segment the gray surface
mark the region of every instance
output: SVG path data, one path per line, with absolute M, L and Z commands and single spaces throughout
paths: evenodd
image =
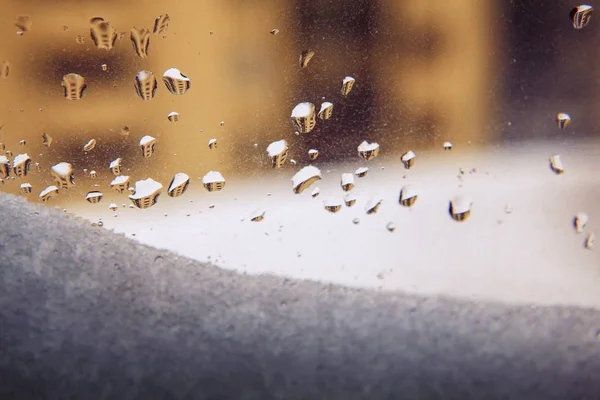
M 205 398 L 210 399 L 281 399 L 482 398 L 600 399 L 600 340 L 595 337 L 600 324 L 600 313 L 584 309 L 515 307 L 353 290 L 267 276 L 251 277 L 221 270 L 144 246 L 48 208 L 27 204 L 15 198 L 0 194 L 0 399 L 62 398 L 159 399 Z

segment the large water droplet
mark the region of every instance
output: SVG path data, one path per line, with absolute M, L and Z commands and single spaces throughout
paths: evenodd
M 303 102 L 296 105 L 292 111 L 291 116 L 291 120 L 296 130 L 297 130 L 301 133 L 308 133 L 313 130 L 316 123 L 315 108 L 314 104 L 307 102 Z
M 120 175 L 121 173 L 121 168 L 122 158 L 117 158 L 110 163 L 109 167 L 111 171 L 112 171 L 114 175 Z
M 556 120 L 557 126 L 562 129 L 566 128 L 570 123 L 571 122 L 571 118 L 569 114 L 560 112 L 562 113 L 557 113 Z
M 372 198 L 367 201 L 367 203 L 365 207 L 366 214 L 369 215 L 377 213 L 384 199 L 380 198 Z
M 20 31 L 24 33 L 30 31 L 32 26 L 32 20 L 30 16 L 22 15 L 18 16 L 15 21 L 15 25 L 19 30 Z
M 273 168 L 282 168 L 286 161 L 289 154 L 289 149 L 286 140 L 283 139 L 278 141 L 272 142 L 267 148 L 267 152 Z
M 131 200 L 134 205 L 141 209 L 148 208 L 156 204 L 159 196 L 160 196 L 163 186 L 158 182 L 150 178 L 145 179 L 147 180 L 140 180 L 135 183 L 135 192 L 131 195 L 128 196 Z
M 178 122 L 179 120 L 179 113 L 174 111 L 172 112 L 170 112 L 167 117 L 170 122 Z
M 0 156 L 0 178 L 3 179 L 7 178 L 10 174 L 10 163 L 9 159 L 5 156 Z
M 331 118 L 333 110 L 333 103 L 329 102 L 322 102 L 320 110 L 318 114 L 318 117 L 323 120 L 327 120 Z
M 63 189 L 67 189 L 75 185 L 73 174 L 72 164 L 65 162 L 61 162 L 51 167 L 51 174 L 57 182 L 57 186 Z
M 462 196 L 457 196 L 452 198 L 449 204 L 449 213 L 454 220 L 459 221 L 463 221 L 469 218 L 471 211 L 472 204 L 472 200 L 466 197 Z
M 416 154 L 412 151 L 411 150 L 401 155 L 401 160 L 403 164 L 406 169 L 410 169 L 414 164 L 415 158 L 416 158 Z
M 26 152 L 22 154 L 18 154 L 13 160 L 13 172 L 15 176 L 22 177 L 27 176 L 30 168 L 31 163 L 31 159 Z
M 306 166 L 296 173 L 292 178 L 293 188 L 294 193 L 299 194 L 311 185 L 318 180 L 322 179 L 321 173 L 319 169 L 313 166 Z
M 52 185 L 46 188 L 40 192 L 39 196 L 38 196 L 41 201 L 44 202 L 48 201 L 51 197 L 57 196 L 59 192 L 59 190 L 56 186 Z
M 400 204 L 406 207 L 412 207 L 416 201 L 418 197 L 418 193 L 416 189 L 411 185 L 407 185 L 401 188 L 399 199 Z
M 23 183 L 20 185 L 20 189 L 21 193 L 26 194 L 30 194 L 32 191 L 32 185 L 29 183 Z
M 573 221 L 573 225 L 576 230 L 577 233 L 582 233 L 587 224 L 589 220 L 589 218 L 587 214 L 583 213 L 579 213 L 574 217 Z
M 163 81 L 168 90 L 173 94 L 180 95 L 185 94 L 189 90 L 191 86 L 191 82 L 189 78 L 181 73 L 177 68 L 169 68 L 163 75 Z
M 154 29 L 153 28 L 153 33 L 159 35 L 164 35 L 168 29 L 170 18 L 168 14 L 158 16 L 155 20 Z
M 177 197 L 183 194 L 187 189 L 190 183 L 190 179 L 188 175 L 184 173 L 176 173 L 170 184 L 168 191 L 168 195 L 171 197 Z
M 148 158 L 152 156 L 153 155 L 155 150 L 156 140 L 154 137 L 148 135 L 144 135 L 140 140 L 139 144 L 142 154 L 144 158 Z
M 593 11 L 593 7 L 589 5 L 579 5 L 572 9 L 570 13 L 570 16 L 572 24 L 575 29 L 581 29 L 588 25 L 590 21 Z
M 550 166 L 551 170 L 557 174 L 561 174 L 565 172 L 564 166 L 562 162 L 561 158 L 559 154 L 554 154 L 549 158 Z
M 136 75 L 135 82 L 135 86 L 136 92 L 141 99 L 145 100 L 150 100 L 154 98 L 157 87 L 157 81 L 154 75 L 151 71 L 143 70 Z
M 3 61 L 1 67 L 1 71 L 0 73 L 3 79 L 4 77 L 4 79 L 8 78 L 10 71 L 10 65 L 7 61 Z
M 341 210 L 342 204 L 340 201 L 333 199 L 326 199 L 323 201 L 324 209 L 332 213 L 336 213 Z
M 128 190 L 130 186 L 129 184 L 130 180 L 130 176 L 119 175 L 114 178 L 109 184 L 112 189 L 119 193 L 123 193 L 127 190 Z
M 68 74 L 63 76 L 62 85 L 64 89 L 64 95 L 66 99 L 71 100 L 78 100 L 82 98 L 85 90 L 87 86 L 83 77 L 77 74 L 73 73 Z
M 341 186 L 344 191 L 348 191 L 354 188 L 355 184 L 354 183 L 354 178 L 352 173 L 342 173 L 341 178 Z
M 84 145 L 83 150 L 84 152 L 88 152 L 94 149 L 97 143 L 95 139 L 91 139 Z
M 209 192 L 222 190 L 225 185 L 225 179 L 221 173 L 217 171 L 210 171 L 203 177 L 202 181 L 204 186 Z
M 353 87 L 356 81 L 353 77 L 349 76 L 347 76 L 343 79 L 341 89 L 341 94 L 345 96 L 349 94 Z
M 101 192 L 97 191 L 91 191 L 87 193 L 86 198 L 86 199 L 88 202 L 93 204 L 98 203 L 102 200 L 103 196 L 103 195 Z
M 311 60 L 314 56 L 315 52 L 309 49 L 302 51 L 302 52 L 299 58 L 299 64 L 301 68 L 306 68 Z
M 317 159 L 319 155 L 319 151 L 316 149 L 310 149 L 308 152 L 308 156 L 311 161 L 313 161 Z
M 376 157 L 379 153 L 380 147 L 378 143 L 370 143 L 366 141 L 363 141 L 357 148 L 359 156 L 368 161 Z
M 148 49 L 150 41 L 150 31 L 146 28 L 139 29 L 139 30 L 135 27 L 133 27 L 130 32 L 130 38 L 133 45 L 134 49 L 139 57 L 143 58 L 147 58 L 148 54 Z
M 90 20 L 90 35 L 93 42 L 95 46 L 99 49 L 110 50 L 113 48 L 118 37 L 118 33 L 116 31 L 109 22 L 100 17 L 95 17 Z
M 358 178 L 362 178 L 366 176 L 369 170 L 368 167 L 361 167 L 357 169 L 356 169 L 354 173 Z

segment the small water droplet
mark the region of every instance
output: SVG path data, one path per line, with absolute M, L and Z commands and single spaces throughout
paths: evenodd
M 549 161 L 551 170 L 557 174 L 561 174 L 565 172 L 564 166 L 562 162 L 561 157 L 559 154 L 555 154 L 550 157 Z
M 183 95 L 189 90 L 191 86 L 191 82 L 189 78 L 181 73 L 177 68 L 169 68 L 163 75 L 163 81 L 168 90 L 173 94 L 179 95 Z
M 117 211 L 118 207 L 115 203 L 110 203 L 112 204 L 109 204 L 108 208 L 112 211 L 114 212 Z
M 344 201 L 347 207 L 352 207 L 356 202 L 356 197 L 355 195 L 351 193 L 347 193 L 344 197 Z
M 341 210 L 343 204 L 339 201 L 334 199 L 326 199 L 323 201 L 324 209 L 331 213 L 336 213 Z
M 179 113 L 174 111 L 168 114 L 167 117 L 170 122 L 178 122 L 179 120 Z
M 505 208 L 505 213 L 507 214 L 511 214 L 512 212 L 512 207 L 510 205 L 506 205 Z
M 451 150 L 453 146 L 451 142 L 447 141 L 445 143 L 444 141 L 443 148 L 446 152 L 447 151 Z
M 29 183 L 23 183 L 20 185 L 20 189 L 21 193 L 26 194 L 30 194 L 32 191 L 32 185 Z
M 165 35 L 169 25 L 170 19 L 169 15 L 168 14 L 164 14 L 157 17 L 156 17 L 154 26 L 153 31 L 154 34 L 159 35 Z
M 213 209 L 215 206 L 215 204 L 210 204 L 209 207 L 211 209 Z
M 575 29 L 581 29 L 588 25 L 590 21 L 593 11 L 593 7 L 589 5 L 580 5 L 573 8 L 570 13 L 570 17 L 572 24 Z
M 203 184 L 206 190 L 210 192 L 222 190 L 225 185 L 225 179 L 221 173 L 217 171 L 209 171 L 202 179 Z
M 77 35 L 75 38 L 76 43 L 79 44 L 83 44 L 85 40 L 83 35 Z
M 366 176 L 369 170 L 367 167 L 361 167 L 357 169 L 356 169 L 354 174 L 359 178 L 362 178 Z
M 318 117 L 323 120 L 327 120 L 331 118 L 333 110 L 333 103 L 329 102 L 322 102 L 320 110 L 318 114 Z
M 589 218 L 587 214 L 583 213 L 579 213 L 574 217 L 573 221 L 573 225 L 576 230 L 577 233 L 582 233 L 587 224 L 589 220 Z
M 15 25 L 21 33 L 21 34 L 30 31 L 32 26 L 32 20 L 30 16 L 23 15 L 17 16 L 15 21 Z
M 311 196 L 314 198 L 317 197 L 320 193 L 320 189 L 317 187 L 311 192 Z
M 97 142 L 96 141 L 95 139 L 90 139 L 83 147 L 83 151 L 86 152 L 92 151 L 95 147 Z
M 557 113 L 556 120 L 557 126 L 562 129 L 566 128 L 570 123 L 571 122 L 571 118 L 569 114 L 560 112 L 562 113 Z
M 371 215 L 377 213 L 383 201 L 383 199 L 379 198 L 370 198 L 365 207 L 365 211 L 367 215 Z
M 593 248 L 595 240 L 595 236 L 593 232 L 589 234 L 585 240 L 584 245 L 585 248 L 590 250 Z
M 102 66 L 101 67 L 102 71 L 108 71 L 108 65 L 104 63 L 100 65 Z
M 354 222 L 352 223 L 356 225 L 360 223 L 360 219 L 359 218 L 355 218 L 351 221 Z
M 150 207 L 156 204 L 161 193 L 163 186 L 158 182 L 150 178 L 149 178 L 135 182 L 135 189 L 134 193 L 128 196 L 131 200 L 134 205 L 141 209 L 145 209 Z
M 297 164 L 296 160 L 292 159 L 290 159 L 290 163 L 292 166 L 296 166 Z
M 380 148 L 379 144 L 374 142 L 370 143 L 366 141 L 362 141 L 364 142 L 360 143 L 357 149 L 358 151 L 358 155 L 367 161 L 372 159 L 378 156 Z
M 393 232 L 396 230 L 396 226 L 393 222 L 389 222 L 388 224 L 387 222 L 386 228 L 388 231 Z
M 288 142 L 284 139 L 270 143 L 266 150 L 272 166 L 274 168 L 282 168 L 286 161 L 289 154 Z
M 75 185 L 73 174 L 73 169 L 72 164 L 65 162 L 61 162 L 51 167 L 51 174 L 57 183 L 58 188 L 67 189 Z
M 300 193 L 322 177 L 321 173 L 319 169 L 313 166 L 306 166 L 296 173 L 292 178 L 293 188 L 294 193 L 298 194 Z
M 259 222 L 263 220 L 266 212 L 263 210 L 258 210 L 253 213 L 250 220 L 253 222 Z
M 91 170 L 90 173 L 89 172 L 91 178 L 94 179 L 97 177 L 97 172 L 95 170 Z
M 156 140 L 154 137 L 148 135 L 144 135 L 140 140 L 139 144 L 142 154 L 144 158 L 148 158 L 152 156 L 154 154 L 155 150 Z
M 141 70 L 136 76 L 135 81 L 135 87 L 137 95 L 142 99 L 146 101 L 153 99 L 155 95 L 157 88 L 157 81 L 155 77 L 153 72 L 145 70 Z
M 302 52 L 299 58 L 299 64 L 301 68 L 305 68 L 309 65 L 308 64 L 312 59 L 316 53 L 312 50 L 308 49 L 303 51 Z
M 148 49 L 150 41 L 150 31 L 146 28 L 138 29 L 134 26 L 130 32 L 130 38 L 134 48 L 137 54 L 140 58 L 147 58 L 148 54 Z
M 1 67 L 1 75 L 4 79 L 8 78 L 10 71 L 10 65 L 8 61 L 3 61 Z
M 114 175 L 120 175 L 121 173 L 121 168 L 122 158 L 117 158 L 110 163 L 109 167 L 111 171 L 112 171 Z
M 91 191 L 87 193 L 86 198 L 86 199 L 88 202 L 93 204 L 98 203 L 102 200 L 103 196 L 103 195 L 101 192 L 97 191 Z
M 449 213 L 454 220 L 459 221 L 464 221 L 469 218 L 471 211 L 472 204 L 472 200 L 466 197 L 461 196 L 457 196 L 452 198 L 449 204 Z
M 24 140 L 20 140 L 19 143 L 20 146 L 24 146 L 26 145 L 26 141 Z
M 70 73 L 63 76 L 62 85 L 64 89 L 64 95 L 66 99 L 71 100 L 78 100 L 82 98 L 87 87 L 85 83 L 85 79 L 80 75 L 74 73 Z
M 209 150 L 210 149 L 216 149 L 218 146 L 218 142 L 216 138 L 211 138 L 208 143 Z
M 99 49 L 103 49 L 107 51 L 113 48 L 118 37 L 118 34 L 109 21 L 105 21 L 102 17 L 96 17 L 91 19 L 90 20 L 90 35 L 93 42 L 95 46 Z
M 123 126 L 120 131 L 122 136 L 129 136 L 130 132 L 130 128 L 127 126 Z
M 51 198 L 58 195 L 59 191 L 57 187 L 53 185 L 46 187 L 45 189 L 41 191 L 38 197 L 42 202 L 46 202 L 47 201 Z
M 319 151 L 316 149 L 310 149 L 308 152 L 308 156 L 311 161 L 313 161 L 317 159 L 319 155 Z
M 224 126 L 225 122 L 223 121 L 221 121 L 220 124 L 220 126 Z
M 308 133 L 312 131 L 316 123 L 315 108 L 314 104 L 309 102 L 301 102 L 294 107 L 291 114 L 291 120 L 296 130 L 301 133 Z
M 418 197 L 418 193 L 416 189 L 411 185 L 406 185 L 401 189 L 399 199 L 400 204 L 406 207 L 412 207 L 416 201 Z
M 15 176 L 22 177 L 27 176 L 30 168 L 31 163 L 31 159 L 26 152 L 22 154 L 18 154 L 13 160 L 13 172 Z
M 177 197 L 183 194 L 187 189 L 189 185 L 190 179 L 188 175 L 184 173 L 176 173 L 169 186 L 168 193 L 169 197 Z
M 344 191 L 349 191 L 355 187 L 353 174 L 351 173 L 342 173 L 341 178 L 341 186 Z
M 276 28 L 270 30 L 270 34 L 274 36 L 279 34 L 280 30 Z
M 353 77 L 349 76 L 347 76 L 343 79 L 341 87 L 341 94 L 345 96 L 349 94 L 353 87 L 356 81 Z
M 414 164 L 415 158 L 416 158 L 416 154 L 411 150 L 401 155 L 401 160 L 403 164 L 406 169 L 410 169 Z

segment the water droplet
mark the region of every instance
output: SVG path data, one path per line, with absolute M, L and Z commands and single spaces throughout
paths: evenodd
M 315 149 L 310 149 L 308 152 L 308 156 L 311 161 L 313 161 L 317 159 L 319 155 L 319 151 Z
M 91 139 L 84 145 L 83 150 L 84 152 L 88 152 L 94 149 L 97 143 L 95 139 Z
M 367 167 L 361 167 L 355 170 L 355 174 L 358 178 L 362 178 L 366 176 L 369 170 Z
M 388 224 L 387 222 L 386 228 L 388 231 L 393 232 L 396 230 L 396 226 L 393 222 L 389 222 Z M 381 277 L 380 279 L 382 279 Z
M 218 191 L 222 190 L 225 185 L 225 179 L 221 173 L 217 171 L 210 171 L 203 177 L 202 181 L 205 188 L 207 190 L 210 192 L 214 191 Z
M 473 203 L 471 199 L 461 196 L 457 196 L 452 198 L 449 204 L 449 213 L 454 220 L 459 221 L 464 221 L 469 218 L 471 211 L 472 203 Z
M 29 183 L 23 183 L 20 185 L 20 189 L 21 193 L 26 194 L 30 194 L 32 191 L 32 185 Z
M 6 61 L 4 61 L 1 66 L 1 75 L 4 79 L 8 78 L 10 71 L 10 64 Z
M 88 202 L 93 204 L 98 203 L 102 200 L 103 196 L 103 195 L 101 192 L 97 191 L 91 191 L 87 193 L 86 198 L 86 199 Z
M 97 172 L 95 170 L 91 170 L 90 173 L 89 172 L 91 178 L 94 179 L 97 177 Z M 85 173 L 85 170 L 84 171 Z
M 355 184 L 354 183 L 354 178 L 352 173 L 342 173 L 341 178 L 341 186 L 344 191 L 348 191 L 354 188 Z
M 154 26 L 153 31 L 154 34 L 160 35 L 164 35 L 168 29 L 170 18 L 168 14 L 164 14 L 157 17 L 156 17 Z
M 111 171 L 112 171 L 114 175 L 120 175 L 121 173 L 121 168 L 122 158 L 117 158 L 110 163 L 109 167 Z
M 270 34 L 274 36 L 279 34 L 280 30 L 276 28 L 275 28 L 271 30 L 270 29 Z
M 297 164 L 296 160 L 292 159 L 290 159 L 290 163 L 292 166 L 296 166 Z
M 406 207 L 412 207 L 416 201 L 418 197 L 418 193 L 416 189 L 411 185 L 407 185 L 401 188 L 399 199 L 400 204 Z
M 453 146 L 451 142 L 447 141 L 445 143 L 444 141 L 443 148 L 446 152 L 447 151 L 451 150 Z
M 551 170 L 557 174 L 561 174 L 565 172 L 563 163 L 559 154 L 554 154 L 549 158 L 550 166 Z
M 130 128 L 127 126 L 123 126 L 121 129 L 121 135 L 124 136 L 129 136 L 130 132 Z
M 118 207 L 115 203 L 111 203 L 108 207 L 110 210 L 114 212 L 117 211 Z
M 17 17 L 15 21 L 15 25 L 22 33 L 30 31 L 32 26 L 32 20 L 30 16 L 21 15 Z
M 584 243 L 584 245 L 586 249 L 592 249 L 594 245 L 595 240 L 595 236 L 594 233 L 590 233 L 587 237 Z
M 39 163 L 37 162 L 36 161 L 34 165 L 37 172 L 41 172 L 41 167 Z
M 191 82 L 189 78 L 181 73 L 177 68 L 169 68 L 163 75 L 163 81 L 169 91 L 173 94 L 180 95 L 185 94 L 189 90 L 191 86 Z
M 341 210 L 342 204 L 341 202 L 333 199 L 326 199 L 323 201 L 324 209 L 332 213 L 336 213 Z
M 404 165 L 405 169 L 409 169 L 414 165 L 415 157 L 416 159 L 416 154 L 411 150 L 401 156 L 401 160 Z
M 210 204 L 209 207 L 211 209 L 213 209 L 215 206 L 215 204 Z
M 128 196 L 131 200 L 134 205 L 141 209 L 148 208 L 156 204 L 159 196 L 160 196 L 163 186 L 159 183 L 150 178 L 145 179 L 147 180 L 142 180 L 135 182 L 135 189 L 134 194 Z
M 103 225 L 104 225 L 102 221 L 100 221 L 102 220 L 98 221 L 97 226 L 99 227 L 103 227 Z
M 507 214 L 511 214 L 512 212 L 512 207 L 510 205 L 506 205 L 505 208 L 505 213 Z
M 38 196 L 41 201 L 44 202 L 48 201 L 50 198 L 58 195 L 59 191 L 57 187 L 53 185 L 51 185 L 46 188 L 40 192 L 39 196 Z
M 148 49 L 150 41 L 150 32 L 147 28 L 139 29 L 139 30 L 135 27 L 133 27 L 130 32 L 130 38 L 134 48 L 138 56 L 142 58 L 147 58 L 148 54 Z
M 71 100 L 78 100 L 82 98 L 85 90 L 87 86 L 83 77 L 77 74 L 73 73 L 68 74 L 63 76 L 62 85 L 64 89 L 64 95 L 66 99 Z
M 321 173 L 319 169 L 313 166 L 306 166 L 299 171 L 294 175 L 292 179 L 293 185 L 293 189 L 294 193 L 299 194 L 311 185 L 318 180 L 322 179 Z
M 296 105 L 292 111 L 291 116 L 291 120 L 295 128 L 301 133 L 308 133 L 312 131 L 316 123 L 315 110 L 315 105 L 309 102 L 303 102 Z
M 311 196 L 314 198 L 317 197 L 320 193 L 320 189 L 317 187 L 311 192 Z
M 570 13 L 570 16 L 572 24 L 575 29 L 581 29 L 588 25 L 590 21 L 593 11 L 593 7 L 589 5 L 579 5 L 572 9 Z
M 359 218 L 355 218 L 351 221 L 354 222 L 352 223 L 356 225 L 360 223 L 360 219 Z
M 109 185 L 112 189 L 121 194 L 130 189 L 130 185 L 129 184 L 130 180 L 129 176 L 120 175 L 118 176 L 117 176 L 111 181 Z
M 323 120 L 327 120 L 331 118 L 333 110 L 333 103 L 329 102 L 322 102 L 320 110 L 318 114 L 318 117 Z
M 108 67 L 107 64 L 103 63 L 102 65 L 101 63 L 101 67 L 102 71 L 108 71 Z
M 20 146 L 24 146 L 26 145 L 26 141 L 24 140 L 20 140 L 19 143 Z
M 144 135 L 140 140 L 140 141 L 139 145 L 142 152 L 142 154 L 144 158 L 148 158 L 152 156 L 154 154 L 156 142 L 156 139 L 151 136 L 147 135 Z
M 56 181 L 59 188 L 67 189 L 75 185 L 73 174 L 72 164 L 65 162 L 61 162 L 51 167 L 51 174 Z
M 218 142 L 216 138 L 211 138 L 208 143 L 209 150 L 210 149 L 216 149 L 218 145 Z
M 343 79 L 341 89 L 341 94 L 345 96 L 349 94 L 353 87 L 356 81 L 353 77 L 349 76 L 347 76 Z
M 179 120 L 179 113 L 174 111 L 172 112 L 170 112 L 167 117 L 170 122 L 178 122 Z
M 93 42 L 95 46 L 99 49 L 103 49 L 107 51 L 113 48 L 118 37 L 118 33 L 116 31 L 109 22 L 100 17 L 95 17 L 90 20 L 90 35 Z
M 263 210 L 258 210 L 253 213 L 250 220 L 253 222 L 259 222 L 263 220 L 264 219 L 265 211 Z
M 589 220 L 589 218 L 587 214 L 583 213 L 579 213 L 574 217 L 573 221 L 573 225 L 576 230 L 577 233 L 582 233 L 587 224 Z
M 309 49 L 302 51 L 302 52 L 299 58 L 299 64 L 301 68 L 306 68 L 311 60 L 314 56 L 315 52 Z
M 378 143 L 370 143 L 366 141 L 363 141 L 357 148 L 359 156 L 368 161 L 376 157 L 379 153 L 380 147 Z
M 135 81 L 135 87 L 137 95 L 145 101 L 150 100 L 154 97 L 156 92 L 157 86 L 157 81 L 155 77 L 153 72 L 145 70 L 141 70 L 136 76 Z
M 190 179 L 188 175 L 184 173 L 176 173 L 170 184 L 168 191 L 168 195 L 171 197 L 177 197 L 183 194 L 187 189 L 190 183 Z
M 383 201 L 383 199 L 379 198 L 370 198 L 365 207 L 365 210 L 367 215 L 371 215 L 377 213 Z
M 18 154 L 13 160 L 13 172 L 15 176 L 22 177 L 27 176 L 30 168 L 31 163 L 31 159 L 26 152 L 22 154 Z
M 347 207 L 352 207 L 356 202 L 356 196 L 352 193 L 348 193 L 344 195 L 344 201 Z
M 220 124 L 220 126 L 224 126 L 225 122 L 223 121 L 221 121 Z
M 289 154 L 289 149 L 286 140 L 283 139 L 278 141 L 273 142 L 268 146 L 266 150 L 271 163 L 272 168 L 282 168 L 286 161 Z
M 75 39 L 76 43 L 79 44 L 83 44 L 85 40 L 83 35 L 77 35 Z
M 569 114 L 560 112 L 562 113 L 557 113 L 556 120 L 557 126 L 562 129 L 566 128 L 570 123 L 571 122 L 571 118 Z

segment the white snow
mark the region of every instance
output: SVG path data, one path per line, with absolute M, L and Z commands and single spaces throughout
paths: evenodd
M 276 141 L 271 143 L 267 148 L 267 152 L 270 158 L 271 157 L 275 157 L 283 153 L 288 147 L 287 143 L 285 139 L 281 139 L 283 140 Z
M 122 185 L 128 182 L 130 178 L 129 176 L 128 176 L 121 175 L 116 177 L 111 181 L 110 186 Z
M 456 196 L 451 199 L 452 210 L 454 214 L 462 214 L 466 212 L 470 211 L 473 202 L 470 198 L 463 196 Z
M 301 184 L 306 181 L 312 178 L 321 179 L 321 174 L 320 170 L 316 167 L 312 166 L 306 166 L 299 171 L 293 176 L 292 180 L 294 189 L 296 188 Z
M 323 205 L 326 207 L 341 207 L 342 203 L 337 199 L 329 198 L 327 198 L 323 200 Z
M 139 72 L 138 72 L 137 76 L 136 76 L 139 81 L 144 81 L 148 79 L 152 79 L 154 75 L 151 71 L 143 70 Z
M 168 190 L 169 192 L 173 191 L 176 188 L 180 186 L 185 184 L 185 183 L 190 181 L 190 179 L 188 175 L 184 173 L 175 173 L 174 177 Z
M 409 199 L 418 195 L 416 188 L 411 185 L 406 185 L 402 187 L 400 196 L 400 200 L 403 201 L 407 199 Z
M 96 141 L 95 139 L 91 139 L 84 145 L 83 150 L 86 151 L 91 151 L 96 145 Z
M 446 148 L 452 148 L 452 146 L 453 146 L 451 142 L 447 141 L 445 143 L 444 141 L 443 147 Z
M 305 118 L 309 117 L 313 112 L 314 114 L 315 105 L 309 102 L 303 102 L 298 104 L 297 104 L 292 111 L 291 117 L 294 118 Z
M 365 207 L 365 212 L 370 213 L 374 212 L 377 207 L 383 202 L 383 199 L 379 197 L 373 197 L 368 200 Z
M 97 198 L 97 197 L 101 197 L 104 195 L 101 192 L 97 191 L 91 191 L 93 192 L 89 192 L 86 196 L 86 199 Z
M 379 144 L 375 142 L 371 143 L 367 142 L 368 141 L 363 141 L 358 147 L 358 151 L 360 152 L 364 152 L 376 150 L 378 147 L 379 149 Z
M 409 151 L 402 155 L 401 159 L 404 163 L 405 162 L 409 161 L 417 156 L 416 155 L 412 150 L 409 150 Z
M 51 170 L 52 172 L 61 177 L 65 178 L 69 177 L 72 173 L 72 164 L 65 162 L 60 162 L 52 167 Z
M 171 111 L 168 115 L 168 118 L 175 117 L 179 116 L 179 113 L 174 111 L 172 113 Z
M 21 189 L 28 188 L 32 188 L 32 185 L 29 183 L 22 183 L 20 186 Z
M 354 201 L 356 201 L 356 195 L 353 193 L 351 192 L 344 195 L 344 200 L 346 203 Z
M 359 176 L 363 176 L 368 172 L 369 168 L 367 167 L 361 167 L 355 170 L 355 175 Z
M 134 194 L 127 196 L 133 200 L 137 200 L 154 195 L 154 194 L 162 189 L 163 185 L 156 181 L 150 178 L 146 178 L 148 179 L 137 181 L 135 183 L 135 190 Z
M 225 182 L 225 179 L 221 173 L 217 171 L 209 171 L 203 178 L 202 180 L 203 184 L 217 183 L 224 182 Z
M 156 140 L 154 137 L 148 135 L 144 135 L 140 140 L 140 146 L 144 146 Z
M 190 79 L 189 78 L 182 75 L 180 71 L 176 68 L 170 68 L 164 72 L 163 77 L 167 77 L 172 79 L 179 80 L 189 81 Z
M 22 153 L 24 154 L 18 154 L 13 160 L 13 168 L 24 163 L 28 160 L 30 160 L 30 158 L 27 153 Z
M 341 185 L 343 186 L 350 185 L 354 185 L 354 178 L 352 173 L 342 173 L 341 178 Z
M 355 82 L 355 79 L 354 78 L 350 76 L 346 76 L 343 80 L 344 85 L 345 84 L 351 82 Z
M 320 192 L 320 188 L 318 187 L 317 187 L 311 192 L 311 196 L 314 197 L 318 196 Z
M 56 186 L 52 185 L 50 186 L 49 186 L 40 192 L 39 197 L 41 198 L 49 194 L 50 193 L 54 192 L 54 194 L 58 194 L 58 189 Z
M 112 169 L 112 168 L 119 167 L 121 163 L 122 159 L 123 158 L 118 158 L 111 162 L 109 167 Z
M 328 109 L 328 108 L 333 107 L 333 103 L 329 102 L 323 102 L 320 109 L 319 114 L 323 112 Z
M 309 156 L 310 155 L 318 154 L 319 153 L 318 150 L 314 149 L 310 149 L 308 152 Z
M 208 145 L 209 147 L 217 143 L 217 139 L 215 138 L 213 138 L 209 140 Z

